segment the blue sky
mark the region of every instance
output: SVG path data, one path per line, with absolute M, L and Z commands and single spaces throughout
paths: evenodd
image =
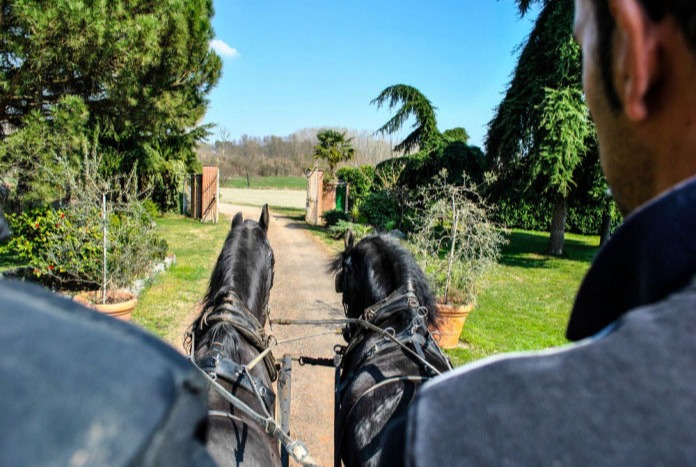
M 228 129 L 232 137 L 273 135 L 284 136 L 302 128 L 335 127 L 374 131 L 392 116 L 386 108 L 379 110 L 369 102 L 389 85 L 401 83 L 416 86 L 437 108 L 438 127 L 441 131 L 462 125 L 471 136 L 470 143 L 481 146 L 495 107 L 500 101 L 516 62 L 515 50 L 532 28 L 532 13 L 521 20 L 511 0 L 235 0 L 215 0 L 215 45 L 224 62 L 222 78 L 209 97 L 211 103 L 204 121 Z

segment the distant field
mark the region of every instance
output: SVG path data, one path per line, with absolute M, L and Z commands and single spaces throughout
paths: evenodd
M 307 182 L 306 177 L 303 176 L 299 177 L 251 177 L 249 181 L 249 185 L 248 187 L 246 177 L 235 177 L 222 181 L 221 187 L 234 188 L 270 189 L 301 190 L 306 190 Z

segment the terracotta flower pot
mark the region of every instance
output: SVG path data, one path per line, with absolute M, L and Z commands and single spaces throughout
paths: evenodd
M 457 346 L 466 318 L 473 308 L 473 304 L 458 306 L 437 304 L 438 312 L 439 316 L 437 320 L 438 329 L 430 329 L 433 334 L 433 338 L 442 349 L 451 349 Z
M 74 300 L 86 306 L 111 316 L 128 322 L 132 313 L 137 303 L 137 298 L 131 292 L 124 290 L 114 290 L 112 291 L 107 291 L 107 304 L 101 304 L 101 291 L 93 291 L 83 292 L 75 296 Z

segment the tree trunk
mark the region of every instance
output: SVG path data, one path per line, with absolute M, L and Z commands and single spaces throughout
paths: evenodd
M 611 235 L 612 206 L 611 200 L 607 200 L 604 205 L 602 216 L 602 221 L 599 234 L 600 236 L 600 246 L 604 245 L 609 239 Z
M 567 199 L 559 196 L 555 203 L 553 217 L 551 222 L 548 254 L 555 256 L 562 256 L 564 247 L 564 237 L 567 212 Z

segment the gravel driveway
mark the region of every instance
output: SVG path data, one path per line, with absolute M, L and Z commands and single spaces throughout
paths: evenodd
M 333 278 L 325 269 L 332 256 L 331 252 L 305 229 L 305 224 L 271 211 L 269 238 L 276 258 L 274 287 L 271 292 L 271 318 L 314 319 L 344 317 L 340 295 L 335 292 Z M 305 442 L 310 452 L 319 465 L 328 466 L 333 464 L 333 400 L 334 368 L 323 367 L 301 366 L 295 361 L 292 370 L 291 435 Z M 273 352 L 278 360 L 285 354 L 332 358 L 334 344 L 343 343 L 343 338 L 335 334 L 328 334 L 332 328 L 312 326 L 274 326 L 271 332 L 280 342 Z M 223 202 L 219 205 L 223 222 L 225 215 L 229 218 L 241 210 L 246 218 L 258 219 L 261 208 L 228 204 Z M 265 192 L 254 194 L 264 201 L 274 205 L 279 205 L 267 190 L 239 190 Z M 282 340 L 317 334 L 323 335 L 286 343 Z M 282 193 L 284 200 L 292 199 L 290 191 Z M 227 199 L 223 191 L 222 200 Z
M 262 189 L 250 189 L 224 188 L 220 187 L 220 202 L 225 204 L 244 205 L 261 206 L 267 202 L 270 206 L 275 206 L 304 209 L 306 206 L 306 191 L 296 190 Z M 224 211 L 221 205 L 221 211 Z

